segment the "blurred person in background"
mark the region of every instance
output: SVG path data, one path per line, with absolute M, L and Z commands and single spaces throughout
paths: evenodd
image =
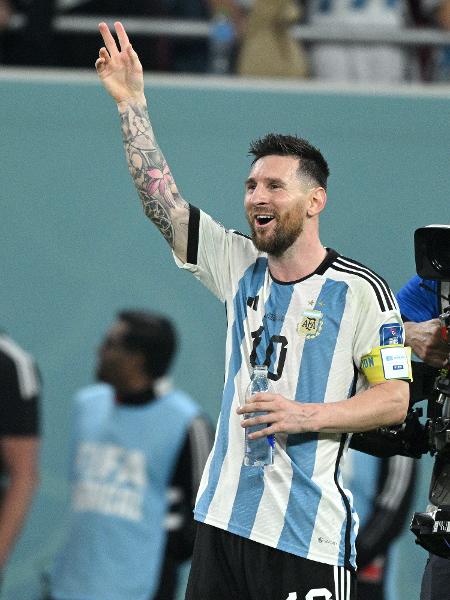
M 416 53 L 412 53 L 399 44 L 387 44 L 318 42 L 310 45 L 312 76 L 322 80 L 341 82 L 393 83 L 421 79 L 422 76 Z M 370 28 L 376 32 L 377 27 L 381 33 L 391 31 L 393 36 L 407 25 L 418 26 L 431 23 L 434 17 L 438 26 L 445 27 L 445 21 L 439 16 L 443 8 L 449 6 L 450 0 L 357 0 L 350 2 L 346 0 L 306 0 L 307 22 L 312 25 L 324 26 L 332 31 L 339 27 L 348 32 L 353 28 L 356 33 L 360 27 Z
M 10 0 L 0 0 L 0 27 L 3 28 L 9 23 L 13 10 Z
M 233 23 L 238 38 L 244 32 L 246 25 L 247 17 L 256 0 L 206 0 L 211 17 L 218 13 L 223 13 L 227 15 Z
M 50 598 L 57 600 L 172 600 L 176 595 L 179 565 L 191 556 L 195 530 L 192 511 L 201 473 L 212 444 L 212 427 L 198 405 L 183 391 L 168 388 L 166 377 L 176 352 L 177 342 L 174 326 L 167 318 L 147 311 L 121 311 L 107 333 L 99 349 L 97 371 L 98 383 L 83 389 L 76 395 L 72 420 L 73 434 L 70 465 L 72 492 L 67 540 L 58 554 L 50 578 Z
M 396 83 L 408 80 L 434 79 L 445 80 L 450 76 L 450 52 L 446 49 L 434 51 L 422 46 L 412 50 L 406 48 L 400 44 L 383 44 L 316 42 L 308 46 L 311 65 L 311 75 L 316 79 L 340 82 Z M 345 28 L 346 33 L 353 28 L 357 32 L 359 27 L 378 28 L 383 33 L 390 30 L 393 34 L 407 26 L 414 27 L 437 27 L 450 31 L 450 0 L 355 0 L 351 2 L 346 0 L 303 0 L 300 7 L 304 15 L 303 21 L 311 25 L 323 26 L 332 31 L 339 27 Z M 236 28 L 238 42 L 246 37 L 246 26 L 249 10 L 257 6 L 260 0 L 208 0 L 213 9 L 226 11 Z M 275 3 L 261 2 L 267 9 Z M 255 69 L 258 69 L 258 59 L 255 59 Z
M 0 507 L 0 576 L 4 570 L 27 516 L 39 478 L 38 466 L 40 434 L 40 401 L 41 385 L 40 376 L 33 357 L 24 350 L 4 332 L 0 332 Z
M 16 65 L 46 66 L 54 64 L 54 32 L 52 24 L 56 0 L 0 0 L 0 61 L 7 64 Z M 24 22 L 16 27 L 12 27 L 13 15 L 21 16 Z
M 292 78 L 305 78 L 308 73 L 307 61 L 302 46 L 292 35 L 290 30 L 293 25 L 299 21 L 301 14 L 298 4 L 293 0 L 273 0 L 269 2 L 262 0 L 255 0 L 248 17 L 247 25 L 243 34 L 237 64 L 237 74 L 244 76 Z
M 208 0 L 212 22 L 211 37 L 214 38 L 214 21 L 226 19 L 233 31 L 233 38 L 230 42 L 230 56 L 228 72 L 234 72 L 242 76 L 261 77 L 304 78 L 308 72 L 307 60 L 302 45 L 294 39 L 290 31 L 291 27 L 300 20 L 302 13 L 301 7 L 297 0 L 273 0 L 269 2 L 262 0 Z
M 396 456 L 381 458 L 350 448 L 343 472 L 344 482 L 353 494 L 354 505 L 360 520 L 356 542 L 357 554 L 358 578 L 357 596 L 359 600 L 397 600 L 395 589 L 395 568 L 398 563 L 397 553 L 393 545 L 404 529 L 410 516 L 409 512 L 414 494 L 417 470 L 416 459 L 405 456 Z

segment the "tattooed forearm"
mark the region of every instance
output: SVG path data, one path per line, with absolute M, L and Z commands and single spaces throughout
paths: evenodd
M 136 103 L 131 103 L 121 110 L 121 121 L 124 145 L 129 169 L 142 202 L 143 208 L 146 215 L 158 228 L 171 246 L 175 248 L 175 226 L 184 228 L 182 236 L 186 235 L 188 204 L 181 198 L 169 168 L 155 138 L 146 107 Z

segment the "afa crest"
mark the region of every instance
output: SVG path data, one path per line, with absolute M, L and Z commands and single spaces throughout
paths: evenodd
M 297 324 L 297 333 L 301 336 L 305 337 L 306 340 L 315 338 L 320 335 L 323 327 L 323 313 L 318 310 L 304 310 L 301 321 Z

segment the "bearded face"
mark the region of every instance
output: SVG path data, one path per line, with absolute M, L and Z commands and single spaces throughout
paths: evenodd
M 254 163 L 246 184 L 244 205 L 254 244 L 258 250 L 265 252 L 274 257 L 280 257 L 292 246 L 303 232 L 307 216 L 307 207 L 310 203 L 311 185 L 300 176 L 298 168 L 299 160 L 295 157 L 289 156 L 269 155 L 259 159 Z
M 303 231 L 305 217 L 302 205 L 299 203 L 291 209 L 281 211 L 274 209 L 255 208 L 247 211 L 247 219 L 250 227 L 252 239 L 255 246 L 259 251 L 265 252 L 273 256 L 278 257 L 282 255 L 296 240 Z

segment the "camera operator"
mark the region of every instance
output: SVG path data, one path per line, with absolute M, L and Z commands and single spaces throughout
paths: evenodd
M 450 347 L 443 339 L 441 333 L 441 325 L 438 316 L 448 308 L 448 301 L 441 297 L 448 297 L 449 291 L 449 282 L 441 282 L 434 280 L 423 280 L 416 274 L 399 292 L 397 297 L 404 322 L 406 343 L 411 347 L 418 358 L 431 367 L 440 368 L 446 366 L 449 357 Z M 421 287 L 422 280 L 426 287 Z
M 448 366 L 450 354 L 450 345 L 443 339 L 441 322 L 438 317 L 448 309 L 449 303 L 449 281 L 425 280 L 415 275 L 400 291 L 397 297 L 404 322 L 405 332 L 405 344 L 410 346 L 418 359 L 414 364 L 414 374 L 415 380 L 413 391 L 425 398 L 430 391 L 438 369 Z M 421 600 L 448 600 L 450 587 L 450 560 L 430 553 L 423 576 L 421 592 Z

